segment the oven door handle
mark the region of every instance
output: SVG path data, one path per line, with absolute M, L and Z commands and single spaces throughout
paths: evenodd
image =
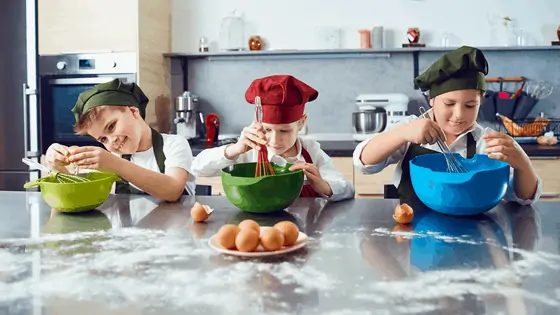
M 39 157 L 38 152 L 31 152 L 29 146 L 30 142 L 30 138 L 29 133 L 30 133 L 29 122 L 29 108 L 28 95 L 37 95 L 37 90 L 28 88 L 27 83 L 23 83 L 22 96 L 23 109 L 24 139 L 24 157 L 29 158 L 34 158 Z
M 106 77 L 80 78 L 56 78 L 49 80 L 49 83 L 53 85 L 71 85 L 94 84 L 100 84 L 104 83 L 109 82 L 117 78 L 122 80 L 123 82 L 127 83 L 128 79 L 124 77 L 114 76 L 104 76 Z

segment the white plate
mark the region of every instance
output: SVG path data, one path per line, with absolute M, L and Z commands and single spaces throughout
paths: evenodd
M 263 257 L 279 255 L 291 252 L 299 249 L 305 246 L 309 237 L 305 233 L 300 231 L 298 237 L 296 241 L 292 246 L 286 247 L 285 246 L 278 250 L 274 251 L 265 251 L 263 247 L 260 244 L 254 252 L 241 252 L 237 250 L 229 250 L 224 248 L 218 243 L 217 239 L 217 235 L 213 235 L 208 241 L 209 246 L 220 253 L 238 256 L 245 257 Z M 261 234 L 264 229 L 271 228 L 267 226 L 261 226 Z

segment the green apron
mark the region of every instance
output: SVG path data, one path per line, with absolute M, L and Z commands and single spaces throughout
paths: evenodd
M 151 127 L 152 135 L 152 144 L 155 157 L 160 173 L 165 174 L 165 162 L 166 158 L 163 149 L 164 142 L 163 137 L 161 134 L 152 128 Z M 138 194 L 147 195 L 147 193 L 135 188 L 127 181 L 123 179 L 123 180 L 116 182 L 115 194 Z M 122 155 L 122 159 L 123 158 L 129 161 L 131 160 L 131 155 Z M 182 195 L 189 195 L 188 191 L 184 188 Z

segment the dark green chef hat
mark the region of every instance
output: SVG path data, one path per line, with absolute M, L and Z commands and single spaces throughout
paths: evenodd
M 457 90 L 476 89 L 485 91 L 486 87 L 485 81 L 485 77 L 488 73 L 488 63 L 483 53 L 479 49 L 467 46 L 464 46 L 445 54 L 436 61 L 423 73 L 414 79 L 414 83 L 423 91 L 429 91 L 430 98 L 433 98 L 444 93 Z
M 76 103 L 72 111 L 75 116 L 76 122 L 78 122 L 81 115 L 93 108 L 99 106 L 133 106 L 139 109 L 141 117 L 145 118 L 146 107 L 149 101 L 148 97 L 144 93 L 135 83 L 127 84 L 118 79 L 111 80 L 113 81 L 100 84 L 89 90 L 85 91 L 80 94 Z

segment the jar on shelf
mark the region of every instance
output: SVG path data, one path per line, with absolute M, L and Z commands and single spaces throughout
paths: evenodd
M 236 10 L 233 10 L 230 16 L 227 16 L 222 19 L 221 28 L 220 26 L 219 44 L 220 50 L 225 51 L 241 51 L 246 49 L 245 27 L 243 18 L 238 14 Z
M 260 36 L 256 36 L 256 35 L 250 37 L 248 42 L 249 48 L 252 51 L 259 51 L 264 49 L 264 42 L 261 38 Z

